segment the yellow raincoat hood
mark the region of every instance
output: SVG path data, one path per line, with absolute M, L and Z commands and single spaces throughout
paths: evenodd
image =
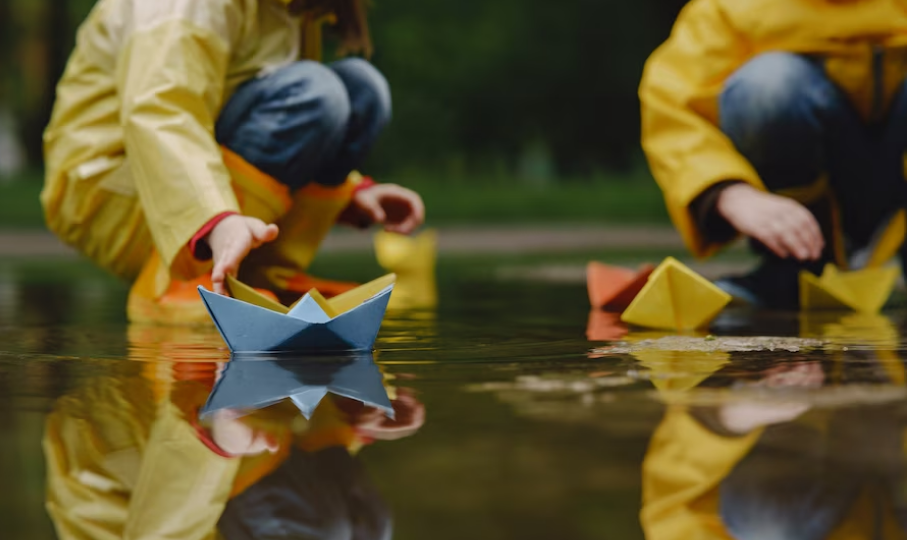
M 639 92 L 642 106 L 642 143 L 654 175 L 664 193 L 669 213 L 689 248 L 700 257 L 711 254 L 721 246 L 707 244 L 689 212 L 689 205 L 710 186 L 726 180 L 738 180 L 765 189 L 757 173 L 718 127 L 718 100 L 726 79 L 753 57 L 773 50 L 815 55 L 823 59 L 828 74 L 845 92 L 864 119 L 887 109 L 907 74 L 907 2 L 884 0 L 837 1 L 793 0 L 692 0 L 683 10 L 669 39 L 652 55 L 646 65 Z

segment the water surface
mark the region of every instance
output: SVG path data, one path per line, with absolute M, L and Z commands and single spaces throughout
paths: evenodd
M 539 260 L 487 257 L 442 259 L 436 282 L 404 281 L 371 357 L 399 411 L 397 425 L 344 401 L 307 424 L 294 408 L 256 418 L 255 426 L 293 434 L 277 441 L 278 452 L 259 472 L 235 471 L 195 438 L 160 445 L 157 438 L 188 432 L 229 356 L 215 330 L 128 326 L 123 313 L 127 289 L 80 262 L 14 261 L 0 264 L 0 521 L 8 538 L 119 538 L 168 530 L 171 538 L 207 538 L 216 526 L 229 538 L 267 537 L 247 527 L 251 514 L 288 518 L 298 538 L 382 538 L 380 530 L 400 539 L 813 538 L 900 538 L 907 504 L 904 463 L 905 392 L 903 310 L 894 309 L 882 315 L 830 314 L 807 316 L 727 311 L 709 331 L 676 339 L 663 332 L 628 331 L 607 314 L 590 312 L 582 284 L 506 279 L 500 268 L 537 267 Z M 320 261 L 314 271 L 344 279 L 367 280 L 379 272 L 368 257 L 336 256 Z M 797 341 L 717 340 L 713 337 L 795 337 Z

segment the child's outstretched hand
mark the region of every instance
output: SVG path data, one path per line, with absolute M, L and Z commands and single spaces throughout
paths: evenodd
M 413 191 L 394 184 L 376 184 L 355 194 L 349 206 L 340 217 L 339 221 L 354 226 L 364 228 L 374 224 L 382 224 L 387 231 L 402 234 L 411 234 L 424 222 L 425 214 L 424 204 L 420 196 Z
M 225 295 L 226 291 L 224 283 L 228 275 L 236 276 L 241 263 L 251 250 L 276 239 L 279 233 L 278 227 L 274 224 L 269 225 L 258 219 L 239 215 L 233 215 L 221 220 L 209 234 L 206 239 L 211 249 L 214 263 L 212 278 L 215 293 Z
M 808 209 L 793 199 L 761 191 L 747 184 L 740 183 L 729 186 L 722 191 L 717 204 L 717 210 L 737 231 L 761 242 L 781 258 L 793 257 L 800 261 L 817 260 L 821 257 L 825 242 L 818 222 Z

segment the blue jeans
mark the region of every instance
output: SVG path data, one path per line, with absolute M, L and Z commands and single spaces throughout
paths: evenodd
M 265 173 L 292 189 L 298 189 L 312 182 L 327 186 L 342 185 L 350 172 L 359 167 L 391 116 L 391 98 L 387 82 L 380 72 L 367 62 L 356 57 L 325 65 L 308 60 L 289 65 L 263 77 L 251 80 L 240 87 L 225 106 L 216 125 L 216 137 L 219 142 Z
M 769 190 L 775 191 L 812 185 L 825 173 L 837 200 L 844 232 L 850 250 L 865 247 L 884 220 L 907 203 L 907 185 L 904 178 L 904 154 L 907 149 L 907 99 L 903 90 L 888 111 L 879 110 L 878 117 L 869 122 L 862 120 L 844 93 L 825 74 L 821 60 L 790 53 L 774 52 L 760 55 L 743 66 L 727 80 L 719 101 L 721 129 L 754 167 Z

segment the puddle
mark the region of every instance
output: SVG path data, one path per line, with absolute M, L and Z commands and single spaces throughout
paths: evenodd
M 389 312 L 373 355 L 361 358 L 287 359 L 244 365 L 234 364 L 215 330 L 128 326 L 124 321 L 125 287 L 80 263 L 0 262 L 0 510 L 3 538 L 54 539 L 123 538 L 262 538 L 533 539 L 840 538 L 903 538 L 907 505 L 903 433 L 907 427 L 904 309 L 871 316 L 842 313 L 804 316 L 728 310 L 708 332 L 681 336 L 626 328 L 607 314 L 590 310 L 584 286 L 572 279 L 537 281 L 507 274 L 514 260 L 487 256 L 481 259 L 441 257 L 436 283 L 411 283 Z M 370 259 L 342 254 L 323 258 L 315 270 L 340 279 L 366 280 L 379 272 Z

